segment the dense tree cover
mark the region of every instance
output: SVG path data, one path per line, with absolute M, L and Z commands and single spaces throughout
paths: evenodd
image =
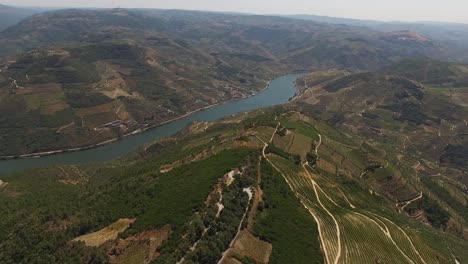
M 242 120 L 241 124 L 242 124 L 244 128 L 249 128 L 259 126 L 267 126 L 274 127 L 277 125 L 277 121 L 275 121 L 275 116 L 277 116 L 279 112 L 281 112 L 282 107 L 274 107 L 276 108 L 268 109 L 266 113 L 257 115 L 254 117 L 247 118 L 243 120 Z
M 445 228 L 447 225 L 447 223 L 450 218 L 449 214 L 444 210 L 434 201 L 426 197 L 423 197 L 422 201 L 419 203 L 419 207 L 424 210 L 425 214 L 431 225 L 437 228 Z
M 428 177 L 422 177 L 421 180 L 425 185 L 429 187 L 431 191 L 435 193 L 439 198 L 445 202 L 451 207 L 458 210 L 466 221 L 468 218 L 468 207 L 464 205 L 452 196 L 448 191 L 433 180 Z M 425 204 L 427 206 L 431 204 L 438 208 L 434 210 L 438 215 L 442 216 L 442 221 L 436 221 L 444 224 L 444 219 L 445 217 L 443 213 L 439 213 L 438 211 L 443 209 L 431 200 L 427 200 Z
M 440 160 L 443 163 L 451 163 L 458 166 L 464 167 L 468 167 L 468 146 L 464 145 L 455 145 L 449 144 L 445 149 L 444 153 L 441 155 Z
M 320 250 L 320 245 L 316 223 L 308 211 L 302 206 L 300 202 L 294 195 L 281 175 L 269 165 L 266 161 L 262 161 L 261 165 L 262 177 L 262 188 L 264 192 L 264 210 L 257 218 L 254 228 L 254 232 L 264 240 L 273 244 L 273 250 L 270 259 L 270 263 L 275 264 L 292 263 L 303 264 L 318 263 L 323 263 L 323 257 Z
M 206 207 L 196 212 L 194 216 L 180 229 L 179 233 L 171 236 L 170 240 L 165 243 L 160 250 L 162 255 L 155 260 L 154 263 L 175 263 L 185 256 L 185 260 L 189 263 L 217 263 L 221 257 L 222 253 L 228 248 L 237 231 L 241 219 L 246 209 L 249 206 L 247 194 L 242 190 L 252 186 L 256 170 L 256 165 L 255 158 L 259 154 L 254 152 L 250 155 L 247 155 L 243 162 L 243 170 L 241 175 L 236 175 L 233 183 L 229 186 L 222 184 L 222 203 L 224 207 L 217 218 L 216 216 L 218 209 L 216 203 L 220 197 L 216 192 L 211 194 L 210 204 Z M 198 241 L 197 245 L 192 252 L 190 248 Z
M 396 74 L 421 82 L 436 85 L 445 85 L 464 86 L 466 83 L 466 79 L 465 72 L 462 70 L 467 66 L 435 60 L 427 57 L 416 57 L 418 58 L 404 59 L 385 68 L 382 71 L 389 74 Z
M 354 74 L 350 75 L 330 81 L 322 88 L 329 92 L 336 92 L 342 89 L 350 86 L 355 82 L 357 81 L 366 82 L 370 81 L 374 76 L 374 74 L 372 73 L 357 73 L 359 74 Z
M 101 168 L 86 182 L 76 185 L 67 185 L 57 181 L 62 177 L 58 170 L 46 169 L 37 171 L 33 174 L 26 173 L 4 178 L 9 184 L 7 193 L 0 193 L 0 210 L 6 214 L 0 222 L 0 263 L 79 263 L 91 261 L 95 263 L 105 259 L 99 250 L 84 247 L 68 241 L 78 236 L 100 229 L 121 218 L 134 218 L 138 220 L 122 235 L 126 236 L 170 223 L 176 235 L 179 230 L 192 216 L 194 212 L 203 206 L 203 202 L 216 180 L 224 174 L 228 168 L 232 168 L 242 165 L 251 151 L 246 149 L 230 149 L 201 161 L 179 167 L 166 174 L 160 174 L 152 169 L 161 162 L 157 160 L 150 160 L 127 166 L 123 165 L 115 168 Z

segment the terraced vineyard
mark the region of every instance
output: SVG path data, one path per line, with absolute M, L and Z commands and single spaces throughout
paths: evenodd
M 322 249 L 326 263 L 433 263 L 450 262 L 467 257 L 463 249 L 463 243 L 446 234 L 438 233 L 430 235 L 444 238 L 438 241 L 431 239 L 432 243 L 422 243 L 423 239 L 421 233 L 428 233 L 428 227 L 414 223 L 410 225 L 402 223 L 401 215 L 397 215 L 391 205 L 379 196 L 362 191 L 356 193 L 356 186 L 349 187 L 341 182 L 340 176 L 333 175 L 317 166 L 311 166 L 307 160 L 298 165 L 289 159 L 273 153 L 269 153 L 264 155 L 270 163 L 284 178 L 296 196 L 317 222 Z M 342 143 L 329 138 L 323 141 L 324 135 L 316 134 L 318 130 L 311 127 L 308 131 L 304 131 L 311 125 L 300 121 L 293 124 L 296 128 L 301 126 L 303 134 L 307 134 L 313 139 L 320 138 L 316 148 L 317 160 L 321 159 L 321 148 L 335 148 Z M 348 146 L 356 149 L 360 146 Z M 460 251 L 452 250 L 459 247 Z M 446 249 L 451 247 L 452 251 Z M 349 156 L 352 162 L 353 157 Z M 291 127 L 291 122 L 287 125 Z
M 217 122 L 196 122 L 175 137 L 159 140 L 120 160 L 102 165 L 61 167 L 29 171 L 3 177 L 0 183 L 0 209 L 7 212 L 5 220 L 0 224 L 0 263 L 34 262 L 38 257 L 46 260 L 38 263 L 221 263 L 301 264 L 320 263 L 332 264 L 351 263 L 405 263 L 414 264 L 459 263 L 468 258 L 468 243 L 464 237 L 466 194 L 463 190 L 463 170 L 455 165 L 448 167 L 451 161 L 464 166 L 456 157 L 463 149 L 461 135 L 452 140 L 445 132 L 450 120 L 430 125 L 399 119 L 407 110 L 396 108 L 392 111 L 403 111 L 400 115 L 381 109 L 371 114 L 385 113 L 387 119 L 374 123 L 379 129 L 371 129 L 361 122 L 368 122 L 362 109 L 352 109 L 341 115 L 324 110 L 317 116 L 312 105 L 302 104 L 310 99 L 307 92 L 287 105 L 235 115 Z M 441 154 L 441 141 L 432 140 L 436 136 L 452 142 L 455 147 L 444 152 L 446 164 L 434 158 Z M 436 145 L 430 153 L 424 152 L 429 138 Z M 335 111 L 339 102 L 325 98 Z M 418 140 L 405 139 L 416 132 L 420 132 Z M 366 75 L 351 78 L 373 78 Z M 459 126 L 453 133 L 464 130 Z M 120 228 L 114 227 L 124 221 Z

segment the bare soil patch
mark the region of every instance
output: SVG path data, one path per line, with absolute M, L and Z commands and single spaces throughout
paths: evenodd
M 289 149 L 289 153 L 300 155 L 303 160 L 305 160 L 306 154 L 311 151 L 312 139 L 308 137 L 298 133 L 296 133 L 294 137 L 293 143 Z
M 238 239 L 234 243 L 233 251 L 241 255 L 249 257 L 253 259 L 259 263 L 268 263 L 272 250 L 272 246 L 270 243 L 263 241 L 258 238 L 254 236 L 249 232 L 243 229 L 239 235 Z
M 149 263 L 159 256 L 158 248 L 170 237 L 172 230 L 170 225 L 166 225 L 158 229 L 145 231 L 124 239 L 120 239 L 117 244 L 108 251 L 111 257 L 112 263 L 116 263 L 129 264 L 127 263 L 144 264 Z
M 119 233 L 124 231 L 137 219 L 131 219 L 123 218 L 125 219 L 120 219 L 114 223 L 98 231 L 78 237 L 71 241 L 79 241 L 84 242 L 86 246 L 97 247 L 103 244 L 108 241 L 116 239 Z

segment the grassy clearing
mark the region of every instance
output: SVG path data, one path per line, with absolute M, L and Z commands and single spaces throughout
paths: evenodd
M 308 124 L 300 121 L 294 122 L 285 117 L 280 117 L 279 120 L 282 126 L 308 137 L 312 138 L 315 142 L 319 140 L 318 134 L 316 129 Z
M 8 214 L 0 223 L 0 238 L 2 250 L 0 250 L 0 263 L 19 263 L 25 260 L 33 260 L 38 254 L 49 263 L 79 263 L 88 262 L 87 252 L 93 252 L 92 248 L 86 249 L 79 246 L 68 247 L 66 243 L 74 238 L 105 228 L 120 218 L 136 218 L 135 223 L 122 234 L 124 237 L 134 235 L 146 230 L 160 227 L 167 224 L 172 225 L 175 235 L 193 214 L 193 211 L 203 206 L 206 197 L 218 179 L 231 169 L 239 166 L 252 150 L 246 149 L 230 149 L 221 152 L 204 160 L 179 167 L 164 175 L 160 175 L 152 168 L 160 166 L 160 161 L 151 159 L 128 166 L 104 167 L 99 168 L 98 177 L 93 177 L 92 171 L 89 182 L 84 185 L 66 185 L 58 182 L 62 177 L 59 170 L 36 170 L 33 176 L 27 173 L 8 176 L 1 179 L 10 182 L 5 191 L 19 193 L 15 198 L 3 194 L 8 192 L 0 192 L 0 210 Z M 51 240 L 51 229 L 54 236 Z
M 134 245 L 127 249 L 127 254 L 118 257 L 114 260 L 116 264 L 140 264 L 145 263 L 145 259 L 148 254 L 149 250 L 150 249 L 146 246 L 140 245 Z
M 288 152 L 294 154 L 301 156 L 303 160 L 305 160 L 306 154 L 310 152 L 311 150 L 312 143 L 312 139 L 299 133 L 296 133 L 294 137 L 294 141 L 290 147 Z
M 272 252 L 272 245 L 269 243 L 261 240 L 252 235 L 248 231 L 244 230 L 240 234 L 234 245 L 234 251 L 239 254 L 246 257 L 253 259 L 258 263 L 269 263 L 270 256 Z
M 103 244 L 108 241 L 116 239 L 119 233 L 121 233 L 127 229 L 136 219 L 119 219 L 114 223 L 98 231 L 75 238 L 73 241 L 80 242 L 84 242 L 85 246 L 97 247 Z

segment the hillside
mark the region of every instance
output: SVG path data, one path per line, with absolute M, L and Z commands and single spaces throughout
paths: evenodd
M 367 20 L 333 17 L 310 15 L 291 15 L 285 17 L 334 24 L 338 24 L 364 27 L 383 32 L 391 32 L 406 31 L 417 32 L 425 36 L 438 42 L 442 42 L 452 47 L 452 50 L 458 49 L 463 50 L 468 42 L 468 24 L 424 21 L 420 22 L 387 22 L 372 20 Z M 451 59 L 459 62 L 466 61 L 466 58 L 458 58 L 456 56 Z
M 394 63 L 403 58 L 418 56 L 436 56 L 448 50 L 445 46 L 417 34 L 403 32 L 388 34 L 357 27 L 334 25 L 276 17 L 169 10 L 112 9 L 92 10 L 76 10 L 51 11 L 36 15 L 0 33 L 0 68 L 0 109 L 4 114 L 0 119 L 0 156 L 14 156 L 23 154 L 90 146 L 136 132 L 211 105 L 251 95 L 263 89 L 269 80 L 282 73 L 313 68 L 375 69 Z
M 468 73 L 466 46 L 454 48 L 454 42 L 415 30 L 399 29 L 376 31 L 374 21 L 336 20 L 332 18 L 314 17 L 318 22 L 283 17 L 172 10 L 130 9 L 72 9 L 45 12 L 28 18 L 0 32 L 0 158 L 18 158 L 22 154 L 32 154 L 31 169 L 0 176 L 0 263 L 218 264 L 402 263 L 415 264 L 462 263 L 468 258 Z M 36 158 L 38 152 L 57 150 L 74 151 L 121 139 L 214 105 L 251 96 L 263 90 L 273 78 L 288 72 L 299 72 L 271 82 L 271 87 L 283 91 L 286 104 L 265 108 L 259 105 L 272 105 L 282 94 L 274 93 L 254 101 L 240 101 L 255 111 L 229 115 L 231 109 L 211 108 L 224 119 L 211 122 L 194 121 L 182 130 L 183 122 L 119 141 L 119 147 L 128 151 L 142 142 L 148 142 L 126 156 L 103 163 L 97 163 L 98 158 L 120 152 L 113 144 L 103 152 L 75 152 L 96 164 L 70 164 L 71 153 L 62 153 L 47 160 Z M 172 131 L 179 131 L 175 136 L 162 138 Z M 48 162 L 56 167 L 42 167 Z M 191 116 L 185 122 L 199 118 Z
M 452 144 L 462 146 L 466 144 L 466 125 L 465 121 L 467 113 L 466 104 L 461 102 L 458 98 L 433 88 L 403 77 L 373 73 L 349 73 L 343 77 L 331 77 L 306 90 L 301 104 L 297 106 L 319 119 L 326 121 L 330 124 L 362 133 L 371 139 L 377 139 L 383 136 L 394 145 L 399 141 L 403 150 L 414 148 L 422 158 L 435 163 L 439 161 L 447 146 Z M 317 73 L 304 77 L 301 81 L 301 85 L 307 85 L 317 79 Z M 467 90 L 460 87 L 460 94 Z
M 383 73 L 399 75 L 433 86 L 446 87 L 464 87 L 468 86 L 468 65 L 451 63 L 440 61 L 425 57 L 417 58 L 406 59 L 386 67 L 382 71 Z
M 467 242 L 463 239 L 466 214 L 462 200 L 467 196 L 462 191 L 463 170 L 438 165 L 427 156 L 417 156 L 422 147 L 416 142 L 405 150 L 393 146 L 399 142 L 385 136 L 391 133 L 398 134 L 404 121 L 389 119 L 393 126 L 384 131 L 385 135 L 368 136 L 374 132 L 344 127 L 366 121 L 365 114 L 354 122 L 346 115 L 344 123 L 331 123 L 309 111 L 310 94 L 306 91 L 302 96 L 286 106 L 240 114 L 214 123 L 195 123 L 177 137 L 165 139 L 150 144 L 123 160 L 95 166 L 62 166 L 2 177 L 3 185 L 0 191 L 0 210 L 9 212 L 0 225 L 0 261 L 13 262 L 40 260 L 45 263 L 107 263 L 219 263 L 325 263 L 372 263 L 376 261 L 388 263 L 449 263 L 466 259 Z M 422 100 L 427 94 L 417 85 L 397 82 L 398 78 L 388 80 L 398 85 L 382 97 L 390 100 L 395 94 L 408 93 L 407 101 Z M 378 75 L 359 75 L 354 78 L 355 90 L 361 90 L 368 81 L 383 82 L 387 79 Z M 327 93 L 339 93 L 343 84 L 348 88 L 351 84 L 348 77 L 345 81 L 331 81 Z M 322 105 L 332 105 L 324 93 L 319 99 Z M 441 172 L 440 178 L 432 178 L 427 174 Z M 451 136 L 442 130 L 443 137 L 450 140 Z M 323 89 L 322 83 L 311 90 Z M 423 125 L 412 125 L 412 130 Z
M 466 202 L 466 172 L 468 164 L 466 156 L 468 143 L 466 138 L 467 130 L 466 120 L 468 115 L 466 102 L 457 97 L 466 98 L 466 89 L 462 88 L 458 91 L 448 92 L 450 89 L 426 87 L 422 84 L 402 77 L 369 73 L 349 73 L 343 77 L 334 71 L 330 71 L 323 73 L 314 73 L 303 78 L 300 82 L 302 86 L 310 86 L 295 104 L 295 108 L 301 109 L 304 114 L 323 121 L 339 130 L 351 139 L 359 135 L 363 140 L 361 144 L 379 148 L 379 156 L 387 157 L 392 156 L 392 161 L 374 161 L 359 177 L 390 199 L 398 201 L 407 201 L 421 192 L 436 201 L 450 212 L 453 218 L 445 223 L 462 235 L 466 230 L 458 225 L 467 221 Z M 316 80 L 323 75 L 330 76 L 317 84 Z M 409 207 L 410 214 L 419 210 Z M 332 159 L 335 160 L 334 150 L 330 150 L 332 154 Z

